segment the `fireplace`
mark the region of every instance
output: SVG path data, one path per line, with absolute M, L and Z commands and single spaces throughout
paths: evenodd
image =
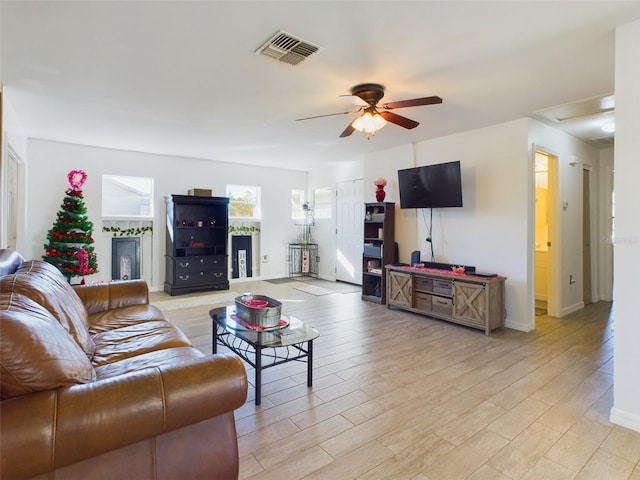
M 252 237 L 249 235 L 231 235 L 232 253 L 232 278 L 243 278 L 252 277 Z
M 140 237 L 127 237 L 125 238 L 112 238 L 112 280 L 127 280 L 140 278 Z

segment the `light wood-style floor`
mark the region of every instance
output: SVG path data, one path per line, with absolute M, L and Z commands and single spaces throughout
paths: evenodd
M 263 281 L 235 285 L 221 299 L 228 304 L 229 293 L 251 291 L 283 300 L 283 312 L 301 318 L 317 328 L 321 335 L 314 343 L 314 386 L 306 387 L 306 364 L 296 363 L 274 367 L 263 372 L 263 405 L 255 407 L 252 386 L 246 404 L 236 412 L 242 479 L 296 480 L 301 479 L 397 479 L 401 480 L 510 479 L 544 480 L 565 479 L 613 480 L 624 479 L 640 480 L 640 434 L 608 422 L 613 399 L 613 334 L 609 303 L 600 302 L 561 320 L 538 315 L 536 331 L 528 334 L 503 328 L 487 338 L 482 332 L 361 301 L 358 293 L 336 293 L 316 296 L 292 288 L 304 282 L 295 281 L 276 285 Z M 207 313 L 215 304 L 215 297 L 207 297 L 207 304 L 165 311 L 203 352 L 211 352 L 211 325 Z M 353 286 L 313 280 L 312 284 L 347 292 L 353 292 Z M 181 298 L 154 292 L 151 303 Z M 253 382 L 253 370 L 248 371 L 249 381 Z

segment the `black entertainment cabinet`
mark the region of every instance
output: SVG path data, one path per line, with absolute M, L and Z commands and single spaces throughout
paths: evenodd
M 171 295 L 200 291 L 229 289 L 228 272 L 228 210 L 229 198 L 182 195 L 170 195 L 165 197 L 167 218 L 166 227 L 166 273 L 164 291 Z

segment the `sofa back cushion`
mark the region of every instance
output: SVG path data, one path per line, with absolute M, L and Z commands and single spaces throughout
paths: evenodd
M 46 262 L 38 260 L 30 260 L 22 263 L 12 275 L 8 275 L 0 279 L 0 291 L 17 293 L 28 297 L 49 311 L 72 336 L 89 358 L 93 356 L 95 349 L 95 345 L 89 333 L 88 313 L 82 302 L 74 290 L 57 268 Z
M 0 249 L 0 276 L 2 276 L 14 273 L 21 263 L 25 260 L 20 253 L 12 249 Z
M 70 334 L 47 309 L 26 296 L 2 290 L 0 294 L 0 397 L 4 399 L 39 391 L 55 389 L 66 386 L 95 381 L 95 372 L 85 353 Z

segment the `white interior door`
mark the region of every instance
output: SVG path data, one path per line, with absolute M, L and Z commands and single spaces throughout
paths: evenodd
M 336 239 L 337 250 L 336 255 L 336 280 L 361 285 L 362 279 L 363 229 L 364 212 L 363 191 L 363 179 L 338 182 L 336 191 L 337 198 Z

